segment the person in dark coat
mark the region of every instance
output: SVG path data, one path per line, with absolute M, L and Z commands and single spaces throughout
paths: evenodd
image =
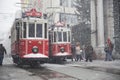
M 92 45 L 87 45 L 85 49 L 85 51 L 86 57 L 85 55 L 86 59 L 86 63 L 89 59 L 90 62 L 92 62 L 93 50 L 93 49 Z
M 1 67 L 3 62 L 4 56 L 4 54 L 7 54 L 5 47 L 4 48 L 3 44 L 0 44 L 0 65 Z
M 71 45 L 71 49 L 72 55 L 72 61 L 75 60 L 76 62 L 76 56 L 75 52 L 76 54 L 75 49 L 75 45 L 73 45 L 75 44 Z

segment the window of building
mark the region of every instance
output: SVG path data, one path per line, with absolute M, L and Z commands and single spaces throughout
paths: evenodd
M 60 21 L 66 22 L 68 24 L 77 24 L 78 23 L 77 16 L 78 15 L 72 14 L 61 13 L 60 16 Z
M 73 7 L 74 1 L 75 0 L 60 0 L 60 6 L 67 7 Z

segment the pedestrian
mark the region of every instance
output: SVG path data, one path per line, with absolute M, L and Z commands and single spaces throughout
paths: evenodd
M 109 47 L 106 41 L 104 50 L 106 54 L 105 55 L 105 61 L 108 61 L 109 59 Z
M 1 67 L 3 62 L 4 56 L 4 54 L 7 54 L 5 47 L 4 48 L 3 44 L 0 44 L 0 65 Z
M 75 53 L 76 49 L 75 51 L 75 45 L 73 44 L 72 43 L 71 47 L 72 59 L 71 57 L 72 61 L 75 60 L 76 60 L 76 53 L 75 55 L 76 51 Z
M 92 45 L 90 45 L 88 44 L 85 49 L 85 51 L 86 57 L 85 55 L 86 59 L 86 62 L 88 62 L 88 59 L 91 63 L 93 59 L 92 60 L 93 55 L 93 51 L 94 53 Z
M 80 53 L 81 55 L 80 49 L 81 51 L 80 47 L 80 43 L 78 42 L 77 41 L 75 49 L 76 55 L 76 61 L 81 60 L 81 58 Z
M 85 45 L 83 45 L 81 49 L 81 54 L 82 60 L 85 60 Z
M 106 61 L 112 61 L 113 60 L 112 57 L 112 53 L 114 45 L 113 44 L 109 38 L 108 38 L 106 42 L 104 50 L 106 54 L 105 62 Z

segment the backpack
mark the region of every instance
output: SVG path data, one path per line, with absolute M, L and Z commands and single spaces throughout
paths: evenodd
M 109 50 L 108 46 L 107 48 L 106 46 L 104 49 L 105 52 L 108 52 Z

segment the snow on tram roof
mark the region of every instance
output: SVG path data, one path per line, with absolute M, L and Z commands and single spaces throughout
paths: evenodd
M 70 31 L 70 28 L 64 27 L 54 27 L 54 31 Z
M 65 26 L 65 22 L 58 22 L 54 24 L 56 25 L 54 26 L 60 27 L 64 27 Z

